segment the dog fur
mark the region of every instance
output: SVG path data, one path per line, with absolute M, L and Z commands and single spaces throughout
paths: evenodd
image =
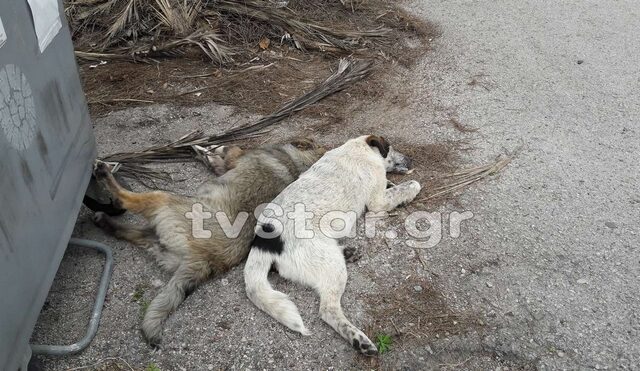
M 325 235 L 321 230 L 322 216 L 331 211 L 355 212 L 359 216 L 367 209 L 374 212 L 391 210 L 414 199 L 421 189 L 417 181 L 409 181 L 387 189 L 386 172 L 393 171 L 407 173 L 412 161 L 393 149 L 384 138 L 373 136 L 362 136 L 348 141 L 343 145 L 328 152 L 296 181 L 290 185 L 271 202 L 284 209 L 284 215 L 259 216 L 256 228 L 256 235 L 244 269 L 244 273 L 247 297 L 258 307 L 292 330 L 309 335 L 295 304 L 284 293 L 274 290 L 268 282 L 267 275 L 273 264 L 282 277 L 312 287 L 320 295 L 320 316 L 356 349 L 367 356 L 377 354 L 376 347 L 367 336 L 346 318 L 341 307 L 341 299 L 347 280 L 347 273 L 343 249 L 333 237 Z M 314 215 L 308 225 L 314 233 L 312 238 L 296 238 L 293 220 L 285 216 L 293 210 L 296 203 L 301 203 Z M 352 229 L 356 220 L 345 220 L 346 232 Z
M 108 165 L 97 161 L 94 173 L 97 179 L 103 182 L 120 206 L 144 217 L 149 224 L 143 227 L 123 224 L 103 213 L 95 214 L 94 221 L 101 228 L 117 237 L 148 249 L 162 267 L 174 274 L 150 304 L 144 316 L 142 330 L 147 341 L 152 345 L 158 345 L 161 339 L 162 325 L 165 320 L 199 284 L 214 274 L 224 272 L 241 262 L 248 254 L 256 221 L 254 211 L 260 205 L 269 201 L 321 157 L 325 150 L 311 139 L 301 139 L 282 145 L 268 145 L 245 153 L 237 147 L 217 152 L 214 171 L 226 173 L 201 187 L 195 196 L 189 197 L 158 191 L 143 193 L 130 192 L 119 185 L 112 175 Z M 242 210 L 250 215 L 236 238 L 228 238 L 214 217 L 204 220 L 204 229 L 211 231 L 211 238 L 194 238 L 192 231 L 192 221 L 185 216 L 197 202 L 202 204 L 204 210 L 213 214 L 222 211 L 232 223 Z

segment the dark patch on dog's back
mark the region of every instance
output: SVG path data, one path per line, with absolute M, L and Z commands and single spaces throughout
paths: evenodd
M 279 236 L 272 238 L 266 238 L 256 235 L 252 243 L 252 248 L 257 248 L 264 251 L 269 252 L 273 254 L 281 254 L 283 250 L 283 242 Z M 275 229 L 273 225 L 268 223 L 261 226 L 263 231 L 266 233 L 272 233 Z

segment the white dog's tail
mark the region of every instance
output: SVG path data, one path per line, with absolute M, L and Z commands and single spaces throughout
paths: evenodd
M 303 335 L 310 335 L 309 331 L 304 325 L 297 308 L 287 295 L 273 289 L 268 280 L 268 274 L 274 260 L 272 254 L 254 247 L 251 250 L 244 269 L 244 273 L 246 292 L 250 300 L 259 308 L 292 330 L 299 332 Z

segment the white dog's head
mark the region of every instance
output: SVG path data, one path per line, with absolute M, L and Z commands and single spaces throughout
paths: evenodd
M 393 148 L 386 139 L 380 136 L 370 135 L 365 138 L 366 143 L 375 151 L 377 151 L 383 157 L 386 171 L 403 174 L 411 173 L 412 160 L 407 156 L 393 149 Z

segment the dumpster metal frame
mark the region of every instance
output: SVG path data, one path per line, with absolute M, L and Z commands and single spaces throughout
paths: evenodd
M 77 353 L 85 349 L 96 335 L 97 331 L 113 268 L 113 254 L 111 248 L 99 242 L 84 239 L 72 238 L 69 243 L 69 245 L 93 249 L 98 251 L 105 255 L 105 262 L 93 309 L 85 336 L 76 343 L 69 345 L 50 345 L 32 344 L 31 349 L 34 354 L 61 356 L 73 354 Z

